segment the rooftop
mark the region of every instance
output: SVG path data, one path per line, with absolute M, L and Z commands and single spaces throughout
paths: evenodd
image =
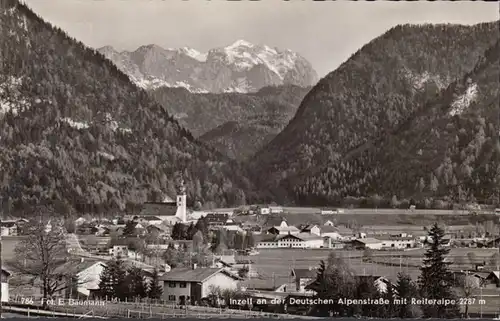
M 169 272 L 160 277 L 160 280 L 165 281 L 195 282 L 203 282 L 218 273 L 223 273 L 235 279 L 239 279 L 238 277 L 228 272 L 222 268 L 203 268 L 179 268 L 173 269 Z
M 177 211 L 177 204 L 174 202 L 165 203 L 155 202 L 149 202 L 143 204 L 140 214 L 141 217 L 146 216 L 175 216 Z

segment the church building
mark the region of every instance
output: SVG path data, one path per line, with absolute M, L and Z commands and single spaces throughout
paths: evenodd
M 141 211 L 139 216 L 152 216 L 160 218 L 162 221 L 166 221 L 171 224 L 174 224 L 178 222 L 185 223 L 187 222 L 187 204 L 186 206 L 187 199 L 185 187 L 182 179 L 177 188 L 177 192 L 176 201 L 172 201 L 168 196 L 163 202 L 148 202 L 144 203 Z

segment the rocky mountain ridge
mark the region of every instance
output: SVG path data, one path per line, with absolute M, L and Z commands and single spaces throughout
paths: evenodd
M 183 87 L 194 93 L 211 93 L 235 92 L 242 93 L 255 92 L 266 86 L 293 85 L 304 87 L 312 86 L 317 82 L 318 76 L 308 61 L 297 53 L 287 50 L 282 50 L 264 45 L 256 45 L 243 40 L 239 40 L 227 47 L 211 49 L 206 53 L 202 53 L 192 48 L 166 49 L 156 45 L 150 45 L 142 46 L 133 52 L 125 51 L 119 52 L 110 46 L 96 49 L 101 53 L 116 64 L 118 68 L 128 75 L 134 83 L 143 88 L 149 90 L 161 87 Z

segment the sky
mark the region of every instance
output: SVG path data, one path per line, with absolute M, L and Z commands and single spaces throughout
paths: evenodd
M 94 48 L 110 45 L 116 49 L 132 51 L 143 45 L 155 44 L 165 48 L 191 47 L 204 53 L 213 48 L 227 46 L 241 39 L 254 43 L 296 51 L 308 60 L 321 77 L 335 69 L 366 43 L 398 24 L 445 23 L 471 24 L 499 20 L 499 8 L 496 2 L 459 1 L 455 2 L 394 2 L 384 1 L 366 2 L 294 0 L 290 1 L 274 0 L 252 1 L 199 0 L 182 1 L 177 0 L 23 0 L 26 4 L 47 21 L 63 29 L 71 36 Z

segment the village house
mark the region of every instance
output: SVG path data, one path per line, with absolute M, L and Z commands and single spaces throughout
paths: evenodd
M 268 207 L 259 207 L 258 212 L 258 214 L 263 215 L 267 215 L 271 213 L 271 209 Z
M 85 299 L 90 297 L 97 293 L 99 289 L 100 276 L 106 266 L 104 262 L 88 259 L 81 258 L 80 260 L 71 260 L 56 269 L 55 272 L 68 277 L 67 281 L 67 286 L 59 291 L 58 290 L 58 295 L 66 298 L 83 298 Z
M 3 266 L 1 268 L 1 302 L 8 302 L 9 300 L 9 279 L 12 274 L 12 273 Z
M 161 276 L 160 279 L 163 285 L 163 295 L 162 299 L 168 301 L 183 304 L 194 304 L 201 303 L 202 299 L 206 298 L 213 292 L 215 288 L 237 290 L 238 282 L 242 279 L 223 268 L 198 268 L 195 263 L 191 268 L 181 268 L 173 269 L 169 272 Z
M 382 294 L 387 292 L 389 286 L 391 286 L 391 282 L 386 278 L 381 276 L 367 275 L 359 275 L 355 276 L 355 280 L 356 279 L 358 283 L 365 282 L 373 282 L 373 283 L 378 291 L 378 292 Z
M 355 240 L 351 241 L 351 244 L 354 249 L 362 250 L 366 249 L 381 250 L 383 246 L 383 242 L 377 239 L 373 238 L 368 238 L 364 237 L 366 238 L 359 238 Z
M 137 222 L 144 226 L 154 225 L 158 225 L 162 224 L 163 221 L 158 217 L 154 216 L 135 216 L 133 219 L 133 221 Z
M 315 235 L 307 233 L 299 233 L 293 234 L 276 234 L 268 235 L 258 242 L 256 246 L 258 248 L 322 248 L 324 245 L 324 241 L 322 237 Z
M 288 224 L 283 220 L 279 226 L 274 226 L 270 228 L 267 230 L 267 234 L 280 235 L 295 234 L 300 233 L 300 229 L 294 226 L 288 226 Z
M 417 243 L 414 237 L 410 236 L 405 233 L 400 233 L 402 234 L 392 235 L 381 235 L 375 236 L 375 238 L 382 241 L 382 248 L 393 249 L 399 249 L 412 248 L 416 247 Z
M 316 280 L 317 274 L 317 269 L 313 268 L 308 268 L 310 269 L 292 269 L 291 271 L 291 275 L 294 279 L 295 287 L 295 292 L 302 293 L 311 293 L 311 295 L 314 291 L 307 287 L 310 284 L 315 280 Z
M 331 220 L 328 220 L 322 225 L 327 226 L 335 226 L 334 222 L 330 221 Z
M 232 220 L 233 219 L 228 219 L 225 223 L 223 227 L 222 228 L 228 231 L 230 231 L 243 232 L 243 228 L 242 228 L 240 223 L 237 223 Z
M 246 271 L 246 275 L 250 277 L 255 277 L 258 275 L 257 271 L 253 267 L 253 261 L 246 259 L 238 259 L 233 255 L 222 255 L 216 259 L 215 263 L 213 267 L 224 268 L 230 272 L 236 275 L 241 275 L 242 271 Z
M 323 237 L 324 243 L 323 247 L 325 248 L 334 249 L 341 249 L 345 248 L 346 244 L 343 242 L 336 239 L 334 239 L 328 236 L 324 236 L 326 237 Z
M 326 209 L 322 209 L 320 212 L 321 215 L 330 215 L 337 214 L 337 211 L 336 210 Z
M 484 283 L 485 288 L 500 288 L 500 271 L 491 271 L 488 276 L 485 278 Z
M 204 217 L 210 229 L 215 229 L 224 226 L 229 218 L 228 214 L 209 213 Z
M 271 206 L 269 207 L 270 213 L 271 214 L 280 214 L 284 212 L 284 211 L 283 207 L 279 206 Z
M 10 220 L 3 220 L 0 222 L 1 232 L 1 236 L 16 236 L 18 233 L 18 229 L 16 221 Z
M 147 233 L 155 233 L 159 236 L 161 237 L 163 236 L 167 236 L 171 234 L 171 227 L 166 226 L 162 224 L 158 224 L 160 225 L 148 225 L 146 228 Z

